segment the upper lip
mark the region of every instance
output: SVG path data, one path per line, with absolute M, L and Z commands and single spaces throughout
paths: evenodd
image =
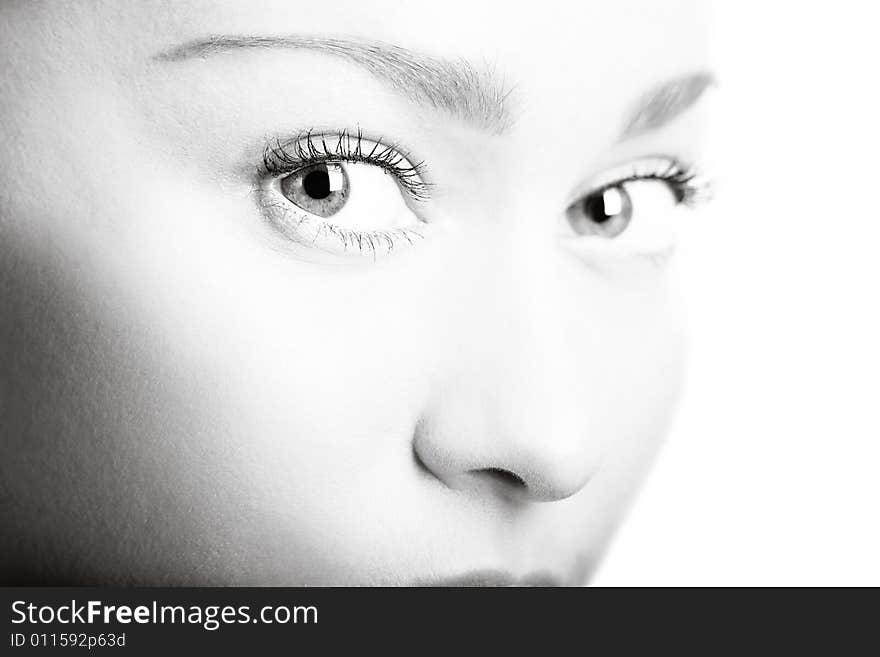
M 451 587 L 499 587 L 508 586 L 557 587 L 563 585 L 558 578 L 545 571 L 534 571 L 521 576 L 516 576 L 509 571 L 497 570 L 473 570 L 458 575 L 430 580 L 421 580 L 414 583 L 418 586 Z

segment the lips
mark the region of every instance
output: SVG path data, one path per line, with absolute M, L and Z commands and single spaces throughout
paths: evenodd
M 507 571 L 495 570 L 477 570 L 450 577 L 433 580 L 424 580 L 416 582 L 415 586 L 440 587 L 558 587 L 563 585 L 559 580 L 547 572 L 534 572 L 518 577 Z

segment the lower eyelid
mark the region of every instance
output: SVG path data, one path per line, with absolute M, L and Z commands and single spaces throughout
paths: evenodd
M 375 258 L 392 253 L 402 247 L 412 247 L 425 237 L 421 231 L 411 227 L 368 231 L 358 231 L 342 227 L 320 218 L 299 212 L 275 199 L 269 199 L 263 196 L 259 204 L 262 212 L 268 223 L 286 239 L 295 244 L 337 255 L 362 255 Z

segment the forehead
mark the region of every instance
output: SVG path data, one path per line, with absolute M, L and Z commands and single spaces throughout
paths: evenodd
M 571 47 L 591 51 L 616 44 L 620 49 L 656 35 L 670 47 L 701 25 L 705 15 L 705 3 L 692 0 L 670 0 L 660 3 L 643 0 L 546 0 L 540 3 L 501 3 L 470 0 L 446 0 L 442 2 L 403 3 L 393 0 L 338 0 L 332 3 L 309 0 L 257 0 L 244 3 L 239 0 L 149 0 L 120 8 L 118 3 L 107 0 L 98 0 L 88 3 L 94 13 L 120 27 L 127 24 L 132 31 L 155 38 L 170 35 L 181 38 L 198 29 L 252 31 L 264 33 L 310 32 L 362 33 L 373 38 L 394 41 L 410 41 L 415 45 L 447 51 L 453 46 L 460 48 L 463 55 L 483 52 L 502 51 L 511 54 L 531 50 L 534 43 L 557 50 Z
M 120 3 L 113 0 L 89 0 L 62 4 L 47 1 L 39 4 L 16 5 L 11 9 L 21 21 L 41 24 L 38 34 L 45 40 L 47 34 L 78 42 L 84 49 L 115 58 L 144 57 L 178 43 L 217 34 L 254 35 L 283 35 L 292 34 L 353 36 L 385 41 L 430 54 L 463 58 L 499 71 L 514 84 L 547 85 L 560 78 L 583 80 L 584 85 L 614 75 L 638 81 L 663 75 L 672 75 L 705 58 L 705 3 L 694 0 L 669 0 L 661 3 L 644 0 L 547 0 L 540 2 L 477 2 L 473 0 L 448 0 L 414 4 L 388 0 L 337 0 L 329 3 L 312 0 L 146 0 L 135 3 Z

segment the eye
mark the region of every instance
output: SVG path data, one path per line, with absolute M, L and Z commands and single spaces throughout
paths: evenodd
M 378 249 L 390 250 L 394 248 L 394 240 L 402 236 L 399 231 L 418 228 L 422 223 L 395 177 L 378 166 L 364 162 L 328 162 L 305 165 L 278 179 L 278 191 L 283 200 L 280 208 L 287 211 L 281 218 L 285 232 L 296 231 L 295 239 L 308 241 L 315 246 L 332 249 L 371 251 Z
M 655 253 L 669 249 L 675 242 L 680 215 L 675 211 L 681 206 L 695 205 L 706 192 L 709 183 L 698 180 L 696 172 L 672 160 L 660 157 L 644 159 L 605 174 L 592 191 L 573 202 L 566 210 L 566 220 L 570 231 L 586 242 L 597 244 L 605 241 L 636 252 Z
M 334 136 L 311 134 L 289 145 L 276 144 L 264 154 L 264 169 L 269 181 L 263 206 L 276 228 L 287 237 L 305 246 L 341 253 L 363 253 L 375 257 L 378 252 L 389 252 L 402 243 L 410 245 L 421 236 L 420 229 L 425 223 L 419 216 L 420 205 L 427 199 L 427 186 L 422 179 L 421 165 L 413 165 L 398 149 L 342 132 Z

